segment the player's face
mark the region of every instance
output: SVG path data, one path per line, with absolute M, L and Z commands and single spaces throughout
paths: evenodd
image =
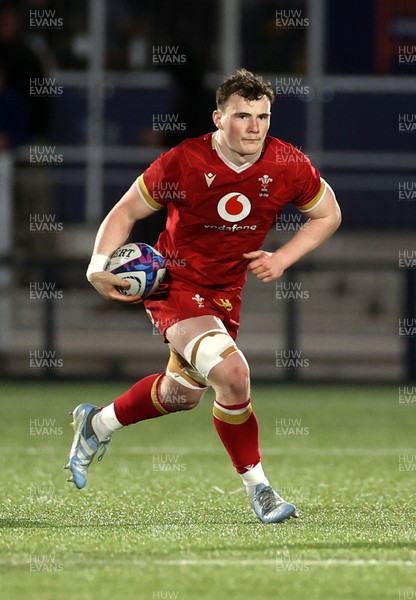
M 265 96 L 258 100 L 248 100 L 234 93 L 229 98 L 223 111 L 217 110 L 213 114 L 214 122 L 219 131 L 217 140 L 226 157 L 237 164 L 241 164 L 254 159 L 256 154 L 260 154 L 270 123 L 270 100 Z

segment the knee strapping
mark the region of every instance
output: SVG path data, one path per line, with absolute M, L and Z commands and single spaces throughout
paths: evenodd
M 210 385 L 186 360 L 171 348 L 170 358 L 167 366 L 166 373 L 175 381 L 187 388 L 196 390 L 205 389 Z
M 214 329 L 203 333 L 190 341 L 186 346 L 184 350 L 185 359 L 206 379 L 213 367 L 217 365 L 229 355 L 238 350 L 233 339 L 225 330 L 219 329 Z

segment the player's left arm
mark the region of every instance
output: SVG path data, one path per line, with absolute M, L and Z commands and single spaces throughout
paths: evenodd
M 330 238 L 341 224 L 341 212 L 333 191 L 328 184 L 323 196 L 318 205 L 307 213 L 309 219 L 288 242 L 272 253 L 261 250 L 254 251 L 243 254 L 243 258 L 250 259 L 248 269 L 262 282 L 267 283 L 277 279 L 282 276 L 286 269 L 307 254 L 317 248 Z

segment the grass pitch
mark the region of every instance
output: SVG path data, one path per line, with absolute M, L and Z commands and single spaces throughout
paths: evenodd
M 416 490 L 416 449 L 414 431 L 416 404 L 399 404 L 399 388 L 274 387 L 253 389 L 253 402 L 261 427 L 263 462 L 271 483 L 288 499 L 298 504 L 302 517 L 285 525 L 265 525 L 258 522 L 248 508 L 247 498 L 211 423 L 211 395 L 196 410 L 141 423 L 116 434 L 103 461 L 92 464 L 88 487 L 81 492 L 65 481 L 68 472 L 63 470 L 72 437 L 68 413 L 81 400 L 104 405 L 125 389 L 125 385 L 1 384 L 0 388 L 2 433 L 0 450 L 1 510 L 0 550 L 1 598 L 8 600 L 90 600 L 137 600 L 256 599 L 273 598 L 320 600 L 357 599 L 375 600 L 416 598 L 415 494 Z

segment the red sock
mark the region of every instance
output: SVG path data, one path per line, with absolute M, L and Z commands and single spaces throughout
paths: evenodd
M 159 396 L 159 386 L 164 373 L 159 373 L 148 376 L 134 384 L 131 388 L 114 401 L 114 410 L 117 418 L 122 425 L 126 426 L 137 422 L 162 416 L 171 412 L 162 403 Z
M 244 473 L 258 463 L 261 457 L 259 448 L 258 422 L 249 399 L 246 403 L 228 406 L 222 405 L 215 400 L 213 410 L 214 424 L 218 434 L 232 461 L 232 462 L 238 473 Z

